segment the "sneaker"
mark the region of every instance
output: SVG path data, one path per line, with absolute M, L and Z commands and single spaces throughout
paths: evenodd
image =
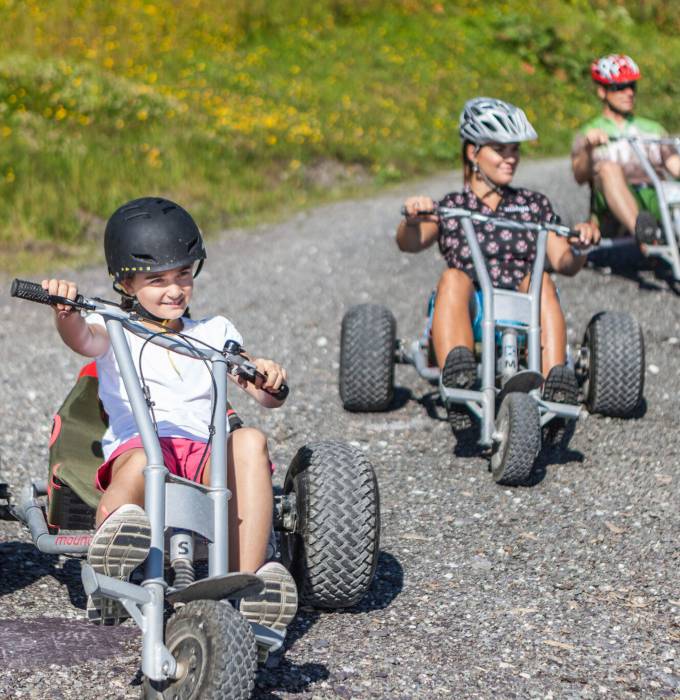
M 547 401 L 574 405 L 578 403 L 578 383 L 573 369 L 565 365 L 557 365 L 551 369 L 543 386 L 542 398 Z M 568 423 L 566 418 L 556 417 L 543 427 L 543 443 L 549 445 L 556 445 L 564 440 Z
M 477 378 L 477 364 L 473 352 L 463 345 L 451 349 L 446 358 L 442 372 L 442 383 L 447 388 L 470 389 L 474 386 Z M 447 409 L 448 419 L 454 433 L 472 428 L 472 418 L 467 408 L 460 404 L 448 404 Z
M 97 573 L 127 581 L 134 570 L 146 560 L 151 544 L 151 527 L 148 517 L 142 508 L 133 504 L 124 504 L 113 512 L 98 528 L 94 535 L 87 554 L 87 561 Z M 115 600 L 96 595 L 88 597 L 87 610 L 88 619 L 96 624 L 111 625 L 116 624 L 130 616 L 123 605 Z
M 639 244 L 653 245 L 659 243 L 658 230 L 658 222 L 651 212 L 647 211 L 640 211 L 636 219 L 635 226 L 635 237 Z
M 263 591 L 255 596 L 242 599 L 239 604 L 239 610 L 248 621 L 261 624 L 285 635 L 288 626 L 294 618 L 298 608 L 298 596 L 297 587 L 294 579 L 287 569 L 279 562 L 267 562 L 255 574 L 263 579 L 265 585 Z

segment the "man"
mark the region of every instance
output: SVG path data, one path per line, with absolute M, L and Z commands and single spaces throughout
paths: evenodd
M 574 176 L 579 184 L 589 183 L 591 187 L 591 213 L 600 225 L 603 236 L 613 237 L 628 232 L 635 235 L 640 244 L 654 243 L 662 235 L 658 230 L 660 215 L 658 199 L 651 182 L 628 141 L 609 140 L 619 136 L 637 136 L 643 138 L 661 138 L 667 135 L 665 129 L 657 122 L 634 115 L 637 82 L 641 76 L 638 66 L 629 56 L 614 54 L 600 58 L 591 65 L 591 75 L 597 86 L 597 94 L 602 104 L 602 114 L 584 125 L 574 140 L 571 157 Z M 680 155 L 670 146 L 655 144 L 645 145 L 651 165 L 664 178 L 664 168 L 675 178 L 680 178 Z

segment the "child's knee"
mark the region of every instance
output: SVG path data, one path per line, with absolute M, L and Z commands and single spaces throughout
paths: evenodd
M 143 479 L 143 471 L 146 465 L 146 457 L 143 450 L 133 450 L 128 453 L 124 453 L 114 461 L 111 472 L 111 480 L 123 479 L 130 480 Z
M 250 427 L 243 427 L 231 434 L 232 448 L 235 456 L 251 456 L 262 455 L 268 457 L 268 449 L 266 436 L 260 430 Z

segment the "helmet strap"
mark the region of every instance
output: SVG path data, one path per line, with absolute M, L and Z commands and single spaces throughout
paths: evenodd
M 493 182 L 480 167 L 476 160 L 472 162 L 472 171 L 477 176 L 495 193 L 501 195 L 502 193 L 502 187 Z M 480 144 L 475 145 L 474 153 L 476 157 L 481 148 Z
M 167 323 L 168 319 L 161 318 L 153 314 L 140 304 L 137 298 L 130 295 L 115 278 L 112 285 L 115 292 L 122 296 L 122 301 L 121 305 L 125 310 L 134 312 L 135 313 L 142 317 L 163 325 Z M 188 316 L 188 308 L 184 313 Z
M 604 101 L 608 109 L 619 116 L 624 117 L 624 118 L 630 116 L 632 112 L 630 111 L 625 112 L 612 105 L 610 101 L 605 97 Z

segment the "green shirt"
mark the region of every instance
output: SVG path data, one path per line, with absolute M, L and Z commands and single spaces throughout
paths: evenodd
M 601 129 L 611 137 L 622 136 L 637 136 L 643 138 L 663 138 L 668 134 L 661 124 L 652 120 L 631 115 L 626 118 L 624 123 L 620 125 L 612 119 L 601 114 L 587 123 L 580 129 L 574 140 L 572 148 L 572 157 L 579 155 L 586 147 L 585 133 L 589 130 L 595 128 Z M 622 165 L 626 181 L 631 184 L 651 184 L 649 178 L 644 170 L 630 144 L 626 141 L 615 141 L 592 149 L 592 157 L 593 165 L 600 161 L 607 160 L 617 162 Z M 655 144 L 644 144 L 644 148 L 653 167 L 662 178 L 666 177 L 664 163 L 675 151 L 672 147 Z

